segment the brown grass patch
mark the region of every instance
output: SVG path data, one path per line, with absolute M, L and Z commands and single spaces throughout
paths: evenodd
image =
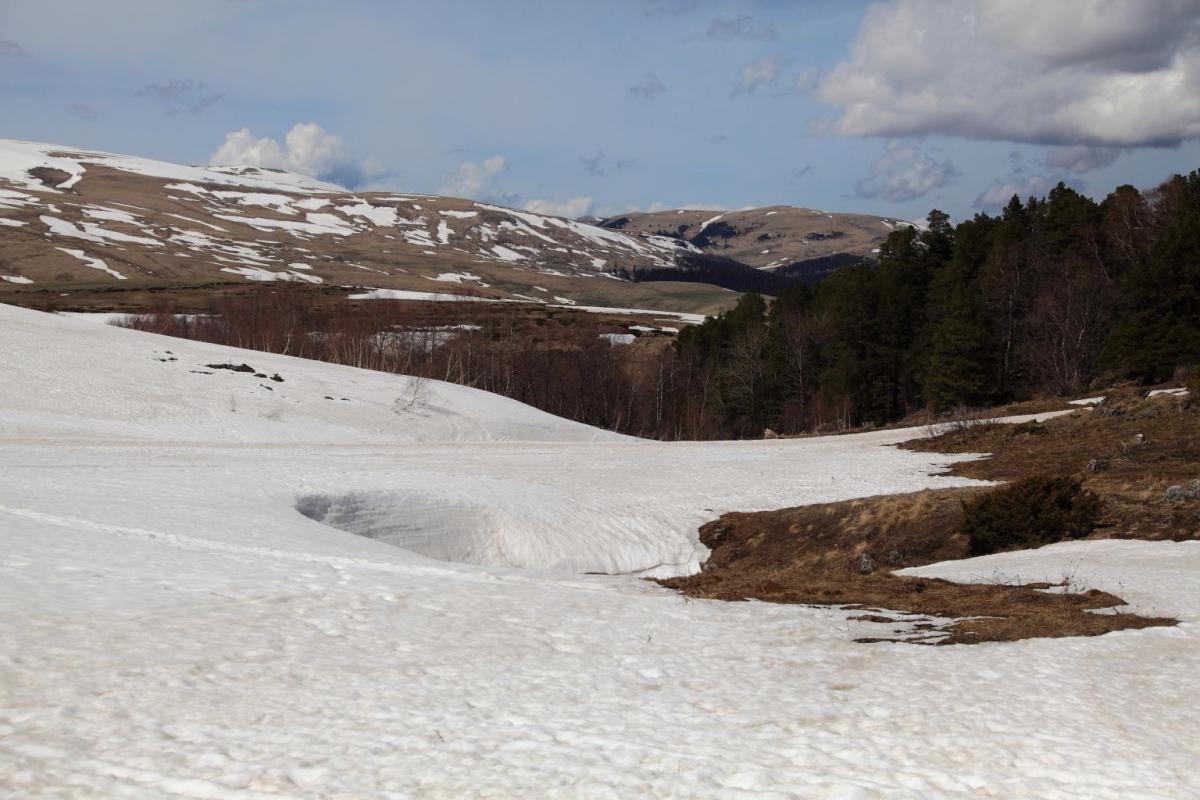
M 960 533 L 964 501 L 989 490 L 968 488 L 879 497 L 765 512 L 728 514 L 700 528 L 700 540 L 713 550 L 700 574 L 658 581 L 693 598 L 846 606 L 864 610 L 857 618 L 877 622 L 892 621 L 878 610 L 953 619 L 949 624 L 927 631 L 928 641 L 942 644 L 1005 641 L 1038 637 L 1089 636 L 1121 629 L 1175 624 L 1175 620 L 1120 613 L 1096 614 L 1091 611 L 1124 605 L 1121 599 L 1105 592 L 1047 593 L 1045 584 L 1024 586 L 956 583 L 936 579 L 901 577 L 890 574 L 890 570 L 967 556 L 968 540 Z M 909 635 L 899 634 L 882 640 L 913 641 Z
M 700 539 L 713 550 L 701 573 L 659 582 L 696 598 L 847 606 L 864 610 L 857 618 L 871 622 L 890 622 L 881 609 L 953 620 L 932 632 L 929 641 L 960 643 L 1099 634 L 1121 629 L 1175 624 L 1175 620 L 1115 612 L 1122 599 L 1100 591 L 1047 592 L 1048 585 L 972 585 L 892 575 L 891 570 L 969 556 L 970 543 L 964 531 L 964 506 L 977 507 L 977 499 L 1012 489 L 965 488 L 880 497 L 750 514 L 728 514 L 701 528 Z M 992 481 L 1019 482 L 1047 475 L 1078 483 L 1100 503 L 1089 538 L 1200 539 L 1200 493 L 1190 488 L 1200 476 L 1200 400 L 1167 396 L 1145 399 L 1131 390 L 1113 392 L 1095 409 L 1039 423 L 1016 425 L 979 422 L 972 414 L 940 435 L 900 445 L 921 452 L 993 454 L 987 459 L 961 462 L 951 469 L 951 474 Z M 894 640 L 913 640 L 900 632 Z M 1092 613 L 1098 609 L 1114 609 L 1113 613 Z M 1173 486 L 1189 489 L 1166 493 Z
M 953 465 L 950 474 L 993 481 L 1017 481 L 1041 474 L 1074 475 L 1086 490 L 1099 496 L 1102 505 L 1094 538 L 1129 538 L 1182 541 L 1200 538 L 1200 498 L 1188 498 L 1181 502 L 1169 502 L 1165 496 L 1167 488 L 1200 479 L 1200 400 L 1167 396 L 1144 399 L 1129 390 L 1115 393 L 1094 409 L 1040 423 L 979 425 L 900 445 L 914 451 L 948 453 L 991 453 L 989 458 Z

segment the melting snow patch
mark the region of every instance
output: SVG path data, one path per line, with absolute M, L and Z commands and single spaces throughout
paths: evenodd
M 377 288 L 349 295 L 348 299 L 412 300 L 445 302 L 464 301 L 501 302 L 496 299 L 444 293 L 435 293 L 419 291 Z
M 196 224 L 221 232 L 227 232 L 227 229 L 221 227 L 210 223 L 198 220 L 186 216 L 170 213 L 164 215 Z
M 101 259 L 86 255 L 82 250 L 59 248 L 55 248 L 84 262 L 88 267 L 106 272 L 113 277 L 119 280 L 125 280 L 126 276 L 111 268 Z
M 378 226 L 386 226 L 391 227 L 397 224 L 398 214 L 395 207 L 387 206 L 376 206 L 361 200 L 358 204 L 337 206 L 337 210 L 349 216 L 354 216 L 366 219 Z
M 105 243 L 106 241 L 142 244 L 153 246 L 161 246 L 161 242 L 155 239 L 143 237 L 107 230 L 94 223 L 82 222 L 79 227 L 72 223 L 58 218 L 43 215 L 38 218 L 46 225 L 51 234 L 68 237 L 81 239 L 98 243 Z
M 458 284 L 468 281 L 482 282 L 482 277 L 465 272 L 459 273 L 445 272 L 433 277 L 425 276 L 429 280 Z
M 295 235 L 305 234 L 316 235 L 332 234 L 346 236 L 356 233 L 355 228 L 343 219 L 334 215 L 313 213 L 306 214 L 306 222 L 253 217 L 246 217 L 224 214 L 214 214 L 215 217 L 247 225 L 261 231 L 285 230 Z
M 139 225 L 143 224 L 133 215 L 122 211 L 100 207 L 88 206 L 83 209 L 84 215 L 97 219 L 124 223 L 134 225 Z
M 501 245 L 494 245 L 491 249 L 495 256 L 505 261 L 512 262 L 526 260 L 525 256 Z
M 293 282 L 297 281 L 318 284 L 324 283 L 321 277 L 288 270 L 280 271 L 274 271 L 253 267 L 224 267 L 219 271 L 239 275 L 249 280 L 257 282 L 269 282 L 280 281 Z

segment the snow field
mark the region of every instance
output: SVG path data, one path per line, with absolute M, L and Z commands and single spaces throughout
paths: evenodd
M 262 798 L 301 797 L 888 797 L 1193 797 L 1200 793 L 1192 702 L 1200 689 L 1200 606 L 1189 578 L 1200 565 L 1195 543 L 1086 542 L 923 569 L 961 572 L 962 577 L 1072 573 L 1144 606 L 1180 614 L 1185 624 L 1098 637 L 945 648 L 851 642 L 891 626 L 849 621 L 841 609 L 691 601 L 630 576 L 579 574 L 694 563 L 696 526 L 725 510 L 777 507 L 966 481 L 931 476 L 952 459 L 884 447 L 913 432 L 762 442 L 662 445 L 595 431 L 484 393 L 427 381 L 411 410 L 395 407 L 414 387 L 400 377 L 159 337 L 0 305 L 0 642 L 0 787 L 13 797 Z M 202 367 L 227 361 L 286 378 L 270 392 L 250 375 Z

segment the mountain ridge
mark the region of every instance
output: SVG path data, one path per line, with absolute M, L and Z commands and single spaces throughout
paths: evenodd
M 757 268 L 779 269 L 748 256 L 737 237 L 770 235 L 800 254 L 869 253 L 888 232 L 870 217 L 824 215 L 821 219 L 852 231 L 844 243 L 797 246 L 794 241 L 818 242 L 809 226 L 791 233 L 773 217 L 798 220 L 797 210 L 785 206 L 759 211 L 768 224 L 750 219 L 755 212 L 726 212 L 705 224 L 690 217 L 711 212 L 672 211 L 675 228 L 663 234 L 662 214 L 637 216 L 638 223 L 617 225 L 612 217 L 599 225 L 471 200 L 406 192 L 356 192 L 295 173 L 257 167 L 191 166 L 44 143 L 0 139 L 0 289 L 150 284 L 178 286 L 231 282 L 285 281 L 403 291 L 413 295 L 468 295 L 485 299 L 554 304 L 643 305 L 709 313 L 729 305 L 730 291 L 704 282 L 676 287 L 674 280 L 697 280 L 676 270 L 690 258 L 713 252 Z M 648 284 L 621 279 L 637 273 L 653 276 Z M 690 240 L 680 232 L 697 227 Z

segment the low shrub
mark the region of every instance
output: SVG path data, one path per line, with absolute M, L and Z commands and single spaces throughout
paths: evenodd
M 1003 550 L 1029 548 L 1085 536 L 1095 528 L 1100 509 L 1100 500 L 1096 495 L 1083 489 L 1079 481 L 1069 477 L 1040 476 L 1026 479 L 997 489 L 964 504 L 963 532 L 968 536 L 971 555 L 985 555 Z

